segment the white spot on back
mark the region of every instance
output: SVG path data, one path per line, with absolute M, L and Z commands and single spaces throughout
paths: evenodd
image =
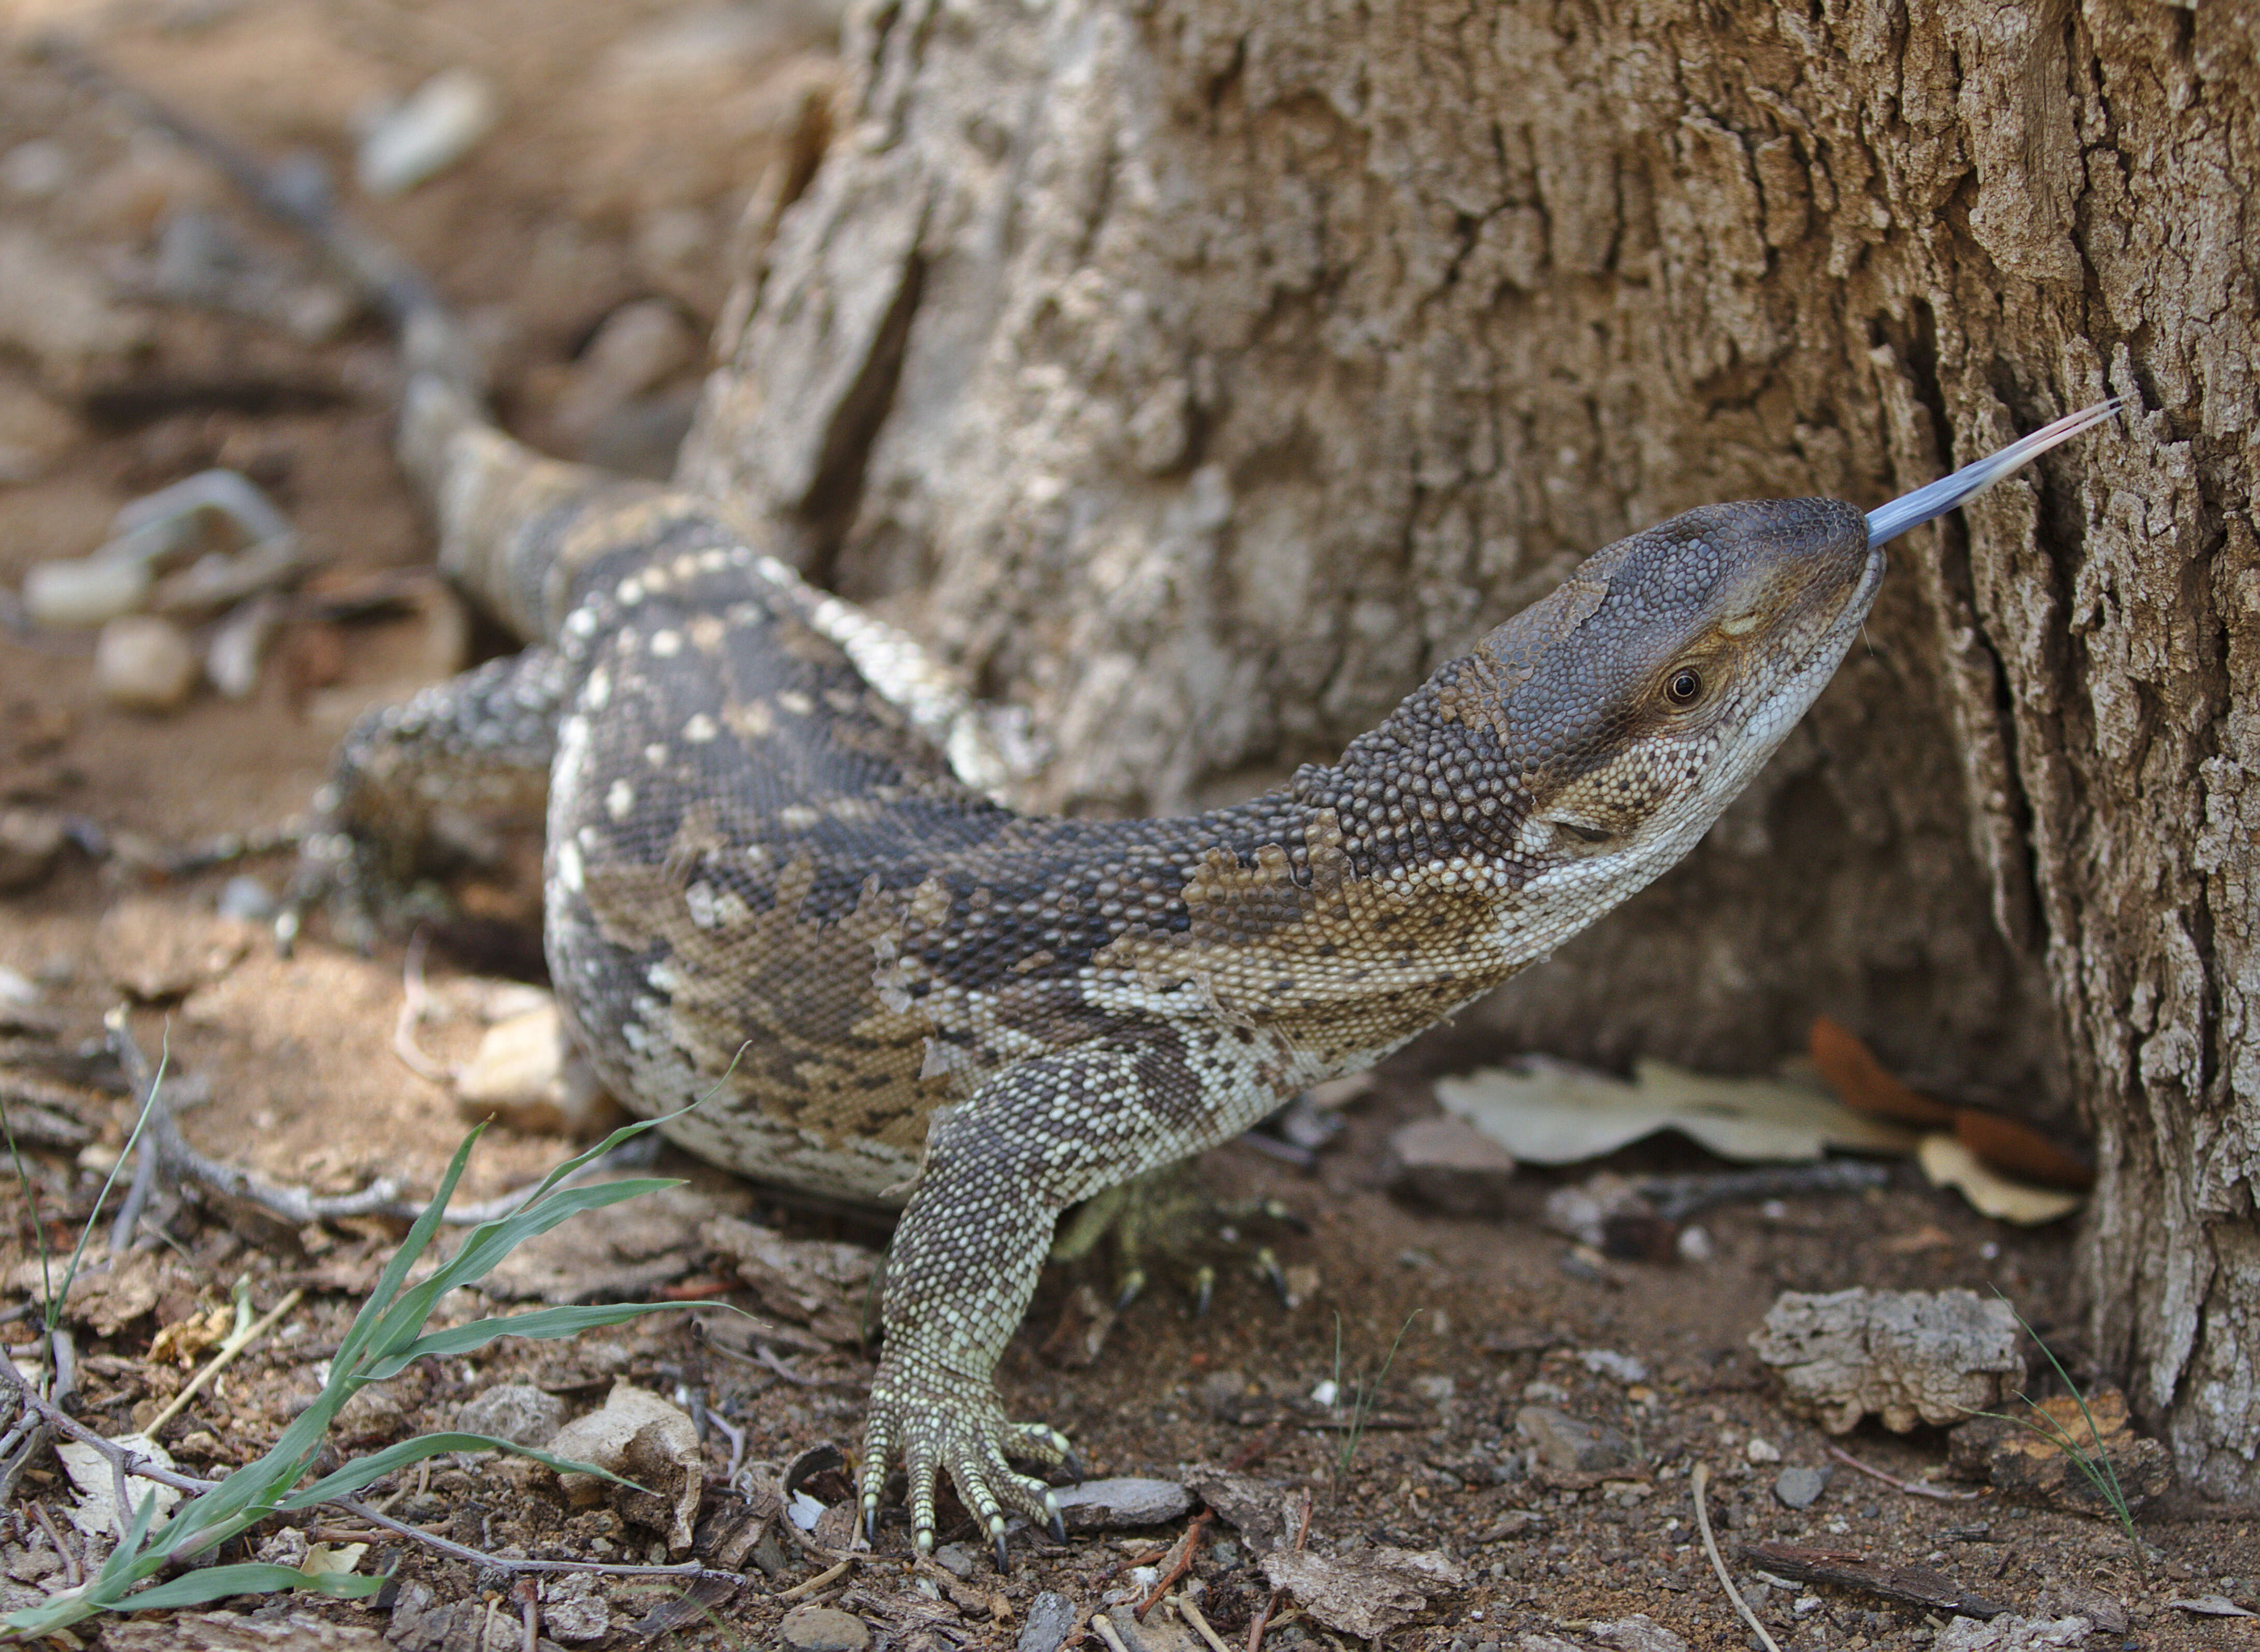
M 556 869 L 559 878 L 566 889 L 576 894 L 581 893 L 583 887 L 583 863 L 581 851 L 576 843 L 569 839 L 560 843 L 556 850 Z
M 674 629 L 663 629 L 654 633 L 650 640 L 650 652 L 655 658 L 674 658 L 680 653 L 683 643 L 682 634 Z
M 695 714 L 684 723 L 682 733 L 684 739 L 694 743 L 704 743 L 715 739 L 719 731 L 714 719 L 704 712 Z
M 633 807 L 635 799 L 634 788 L 624 778 L 616 778 L 608 789 L 605 801 L 607 812 L 615 821 L 624 820 Z

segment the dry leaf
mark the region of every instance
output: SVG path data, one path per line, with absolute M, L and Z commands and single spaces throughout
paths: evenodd
M 1813 1085 L 1784 1079 L 1734 1078 L 1702 1075 L 1654 1059 L 1635 1062 L 1633 1083 L 1540 1056 L 1437 1082 L 1436 1093 L 1443 1105 L 1526 1162 L 1558 1165 L 1599 1157 L 1658 1131 L 1674 1128 L 1723 1157 L 1748 1162 L 1815 1160 L 1831 1148 L 1903 1154 L 1913 1145 L 1906 1132 L 1853 1112 Z
M 1957 1138 L 1940 1132 L 1925 1135 L 1919 1144 L 1917 1159 L 1933 1186 L 1957 1189 L 1978 1212 L 1992 1218 L 2029 1226 L 2063 1219 L 2078 1209 L 2083 1201 L 2078 1194 L 2014 1182 L 1985 1167 Z
M 1991 1168 L 2025 1181 L 2076 1191 L 2092 1190 L 2096 1177 L 2092 1168 L 2026 1124 L 1969 1108 L 1956 1112 L 1952 1127 L 1957 1139 Z
M 1809 1050 L 1813 1065 L 1847 1105 L 1863 1114 L 1918 1127 L 1942 1128 L 1951 1125 L 1954 1110 L 1907 1087 L 1886 1069 L 1857 1035 L 1827 1016 L 1816 1016 L 1809 1032 Z
M 120 1509 L 117 1491 L 118 1479 L 109 1458 L 93 1445 L 66 1440 L 54 1448 L 72 1484 L 75 1501 L 69 1515 L 74 1525 L 88 1535 L 111 1541 L 122 1535 L 130 1523 L 130 1511 Z M 128 1497 L 136 1502 L 153 1496 L 156 1500 L 154 1516 L 160 1521 L 183 1495 L 178 1489 L 130 1477 L 125 1482 Z M 176 1465 L 164 1447 L 141 1434 L 130 1434 L 112 1438 L 111 1443 L 161 1469 L 171 1470 Z

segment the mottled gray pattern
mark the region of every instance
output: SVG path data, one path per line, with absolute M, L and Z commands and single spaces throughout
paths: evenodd
M 363 722 L 343 749 L 300 893 L 403 869 L 433 806 L 455 791 L 497 797 L 547 777 L 547 940 L 554 983 L 572 1033 L 618 1096 L 647 1114 L 704 1104 L 668 1127 L 686 1147 L 750 1176 L 836 1197 L 906 1202 L 887 1274 L 884 1354 L 872 1394 L 862 1486 L 872 1512 L 892 1452 L 908 1460 L 913 1532 L 931 1543 L 935 1475 L 944 1470 L 999 1542 L 1008 1507 L 1053 1519 L 1049 1492 L 1005 1460 L 1060 1461 L 1067 1443 L 1048 1427 L 1006 1420 L 991 1380 L 1065 1206 L 1232 1136 L 1309 1083 L 1368 1063 L 1563 941 L 1677 861 L 1757 769 L 1831 675 L 1871 600 L 1883 566 L 1855 510 L 1811 499 L 1696 511 L 1598 552 L 1558 589 L 1441 670 L 1332 766 L 1307 766 L 1281 791 L 1194 818 L 1107 823 L 1021 817 L 991 801 L 970 703 L 907 639 L 806 586 L 719 506 L 539 460 L 456 407 L 426 397 L 411 422 L 417 461 L 441 505 L 446 566 L 534 640 L 527 653 Z

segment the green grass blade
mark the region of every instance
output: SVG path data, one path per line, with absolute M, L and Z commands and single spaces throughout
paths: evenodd
M 170 1609 L 198 1605 L 236 1595 L 269 1593 L 285 1590 L 297 1590 L 349 1598 L 374 1595 L 385 1584 L 384 1577 L 354 1573 L 309 1574 L 293 1568 L 273 1564 L 243 1563 L 210 1567 L 161 1584 L 118 1603 L 118 1609 L 129 1611 Z
M 559 1191 L 524 1205 L 513 1214 L 476 1227 L 451 1259 L 428 1278 L 403 1292 L 368 1338 L 355 1377 L 369 1381 L 380 1364 L 404 1358 L 440 1299 L 449 1292 L 486 1277 L 517 1247 L 577 1215 L 682 1184 L 669 1178 L 633 1178 Z
M 632 1489 L 648 1490 L 598 1466 L 477 1434 L 451 1433 L 419 1435 L 353 1461 L 311 1486 L 281 1499 L 275 1505 L 280 1512 L 306 1508 L 350 1493 L 422 1460 L 453 1452 L 496 1451 L 528 1458 L 558 1471 L 587 1474 Z
M 450 1357 L 475 1351 L 504 1336 L 556 1341 L 584 1331 L 620 1324 L 650 1314 L 680 1312 L 699 1305 L 683 1301 L 651 1304 L 611 1304 L 553 1307 L 510 1317 L 490 1317 L 421 1336 L 398 1354 L 372 1364 L 366 1375 L 370 1382 L 388 1380 L 418 1358 Z
M 429 1247 L 454 1191 L 467 1166 L 471 1152 L 487 1127 L 483 1122 L 468 1132 L 452 1157 L 433 1198 L 424 1208 L 384 1269 L 333 1357 L 333 1368 L 351 1370 L 359 1364 L 362 1349 L 375 1332 L 413 1266 Z

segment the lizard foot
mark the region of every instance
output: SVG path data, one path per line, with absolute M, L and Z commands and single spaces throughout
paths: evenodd
M 873 1540 L 889 1460 L 898 1448 L 904 1455 L 910 1484 L 907 1495 L 914 1546 L 922 1554 L 932 1553 L 935 1536 L 934 1501 L 938 1472 L 947 1470 L 960 1498 L 986 1529 L 999 1571 L 1010 1570 L 1005 1537 L 1007 1511 L 1017 1511 L 1046 1527 L 1056 1541 L 1065 1541 L 1064 1523 L 1055 1498 L 1046 1483 L 1010 1468 L 1008 1456 L 1050 1466 L 1071 1461 L 1073 1452 L 1066 1438 L 1045 1424 L 1007 1420 L 990 1385 L 940 1371 L 908 1373 L 883 1367 L 872 1390 L 860 1478 L 860 1505 L 866 1543 Z

